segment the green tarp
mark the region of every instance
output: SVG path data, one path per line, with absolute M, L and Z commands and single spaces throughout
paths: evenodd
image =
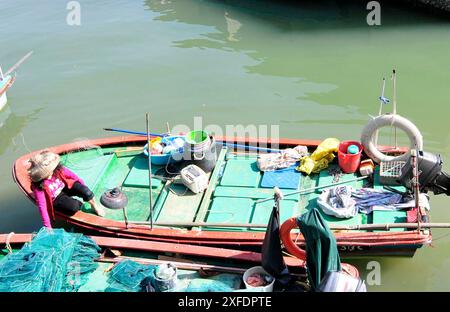
M 326 222 L 319 211 L 315 208 L 300 216 L 297 219 L 297 224 L 299 225 L 301 232 L 305 239 L 306 244 L 307 266 L 308 278 L 313 292 L 317 290 L 322 279 L 328 271 L 341 271 L 341 264 L 336 241 Z

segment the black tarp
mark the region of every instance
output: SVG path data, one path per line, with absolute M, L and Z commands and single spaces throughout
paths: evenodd
M 274 277 L 276 278 L 277 282 L 282 285 L 286 285 L 290 280 L 288 269 L 284 261 L 283 257 L 281 244 L 280 237 L 280 229 L 279 214 L 278 210 L 276 206 L 274 206 L 270 217 L 264 240 L 262 247 L 262 265 L 265 270 Z

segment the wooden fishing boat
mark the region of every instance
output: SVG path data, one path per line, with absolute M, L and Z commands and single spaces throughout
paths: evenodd
M 151 229 L 149 221 L 149 187 L 147 158 L 141 152 L 147 138 L 141 136 L 118 136 L 56 146 L 48 149 L 61 155 L 62 163 L 80 176 L 99 198 L 105 190 L 120 186 L 129 199 L 127 210 L 129 223 L 126 227 L 122 211 L 108 210 L 105 217 L 96 216 L 87 205 L 73 216 L 56 211 L 56 217 L 84 231 L 125 238 L 244 249 L 257 249 L 261 246 L 274 201 L 257 202 L 273 195 L 273 189 L 261 187 L 262 174 L 256 166 L 256 154 L 246 153 L 237 148 L 219 148 L 216 166 L 209 176 L 209 185 L 205 192 L 195 194 L 187 191 L 183 186 L 169 183 L 155 177 L 164 167 L 152 166 L 152 185 L 154 225 Z M 375 230 L 364 230 L 365 225 L 403 223 L 418 224 L 404 211 L 377 211 L 368 216 L 361 214 L 349 219 L 339 219 L 323 214 L 326 221 L 332 226 L 338 226 L 334 233 L 343 256 L 378 255 L 412 256 L 416 249 L 431 242 L 431 231 L 427 229 L 388 228 Z M 316 206 L 316 199 L 320 193 L 318 190 L 286 197 L 281 201 L 280 214 L 281 222 L 287 222 L 292 218 Z M 18 158 L 13 167 L 13 177 L 22 192 L 33 202 L 30 182 L 27 172 L 31 153 Z M 329 170 L 324 170 L 319 174 L 301 177 L 298 189 L 304 189 L 332 183 L 334 179 Z M 281 149 L 305 144 L 312 152 L 320 142 L 308 140 L 281 139 L 277 143 Z M 217 141 L 256 146 L 259 142 L 255 139 L 216 137 Z M 361 188 L 365 181 L 355 180 L 358 174 L 344 174 L 339 180 Z M 301 235 L 292 232 L 291 237 L 300 248 L 305 245 Z M 349 229 L 363 225 L 362 229 Z M 380 187 L 375 181 L 371 186 Z M 405 152 L 399 148 L 396 152 Z M 293 190 L 281 190 L 286 193 Z

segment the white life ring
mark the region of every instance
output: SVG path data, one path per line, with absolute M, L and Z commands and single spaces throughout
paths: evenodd
M 401 129 L 406 132 L 410 140 L 410 145 L 411 149 L 423 150 L 423 138 L 418 128 L 409 120 L 397 114 L 385 114 L 377 117 L 370 121 L 363 129 L 361 137 L 361 142 L 364 148 L 365 153 L 372 159 L 378 163 L 382 161 L 405 161 L 409 159 L 409 153 L 394 157 L 395 156 L 389 156 L 379 151 L 374 143 L 374 135 L 379 129 L 385 126 L 394 126 Z

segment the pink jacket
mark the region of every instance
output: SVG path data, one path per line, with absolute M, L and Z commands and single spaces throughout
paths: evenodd
M 43 184 L 45 189 L 41 189 L 33 185 L 32 186 L 32 190 L 34 195 L 35 201 L 38 207 L 44 226 L 51 229 L 51 222 L 49 212 L 51 212 L 53 218 L 53 209 L 52 200 L 49 195 L 50 191 L 48 189 L 48 184 L 49 180 L 44 180 Z M 84 181 L 71 171 L 67 168 L 63 167 L 60 170 L 59 174 L 64 181 L 72 181 L 76 181 L 84 185 L 85 185 Z M 70 189 L 72 187 L 73 183 L 69 186 L 67 182 L 65 182 L 64 185 Z

